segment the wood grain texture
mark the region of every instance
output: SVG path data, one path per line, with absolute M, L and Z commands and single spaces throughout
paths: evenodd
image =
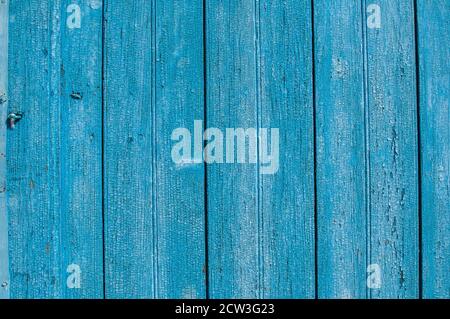
M 419 0 L 417 4 L 417 19 L 420 86 L 420 123 L 421 153 L 422 238 L 423 298 L 450 298 L 450 177 L 450 136 L 449 125 L 450 121 L 449 104 L 450 37 L 449 32 L 450 27 L 449 23 L 450 3 L 445 0 L 433 0 L 429 1 Z
M 156 148 L 156 191 L 157 217 L 158 291 L 157 298 L 206 298 L 205 217 L 205 203 L 204 168 L 203 164 L 176 164 L 172 161 L 171 152 L 174 142 L 170 138 L 173 130 L 182 127 L 194 132 L 194 120 L 203 120 L 204 115 L 203 18 L 203 1 L 199 0 L 170 1 L 158 0 L 156 4 L 156 81 L 155 114 L 156 128 L 154 144 Z
M 153 138 L 152 93 L 154 67 L 152 62 L 154 51 L 152 37 L 152 21 L 153 9 L 150 1 L 140 3 L 136 2 L 131 6 L 125 2 L 107 1 L 105 5 L 105 25 L 104 62 L 105 66 L 104 99 L 104 136 L 105 220 L 105 293 L 107 298 L 136 297 L 140 296 L 151 297 L 155 295 L 155 270 L 154 247 L 156 243 L 154 231 L 154 221 L 155 217 L 153 191 Z
M 365 153 L 366 149 L 365 126 L 364 71 L 362 20 L 362 3 L 351 0 L 343 1 L 330 1 L 320 0 L 314 2 L 316 113 L 317 226 L 318 298 L 366 298 L 366 260 L 367 256 L 366 233 L 367 221 L 366 164 Z
M 61 211 L 67 215 L 61 222 L 64 254 L 63 265 L 76 264 L 80 266 L 82 274 L 81 290 L 72 289 L 64 297 L 76 297 L 103 298 L 103 250 L 102 177 L 102 129 L 101 125 L 102 115 L 102 8 L 101 1 L 96 0 L 82 1 L 62 0 L 63 15 L 61 33 L 61 54 L 62 58 L 61 69 L 61 140 Z M 66 27 L 67 7 L 74 3 L 78 3 L 81 10 L 81 28 L 72 30 Z M 82 99 L 76 98 L 77 93 Z
M 319 296 L 326 297 L 418 298 L 418 202 L 417 135 L 414 46 L 414 17 L 412 1 L 379 1 L 375 3 L 381 8 L 381 28 L 367 28 L 367 11 L 369 3 L 362 1 L 359 8 L 342 2 L 330 4 L 318 1 L 315 8 L 316 24 L 317 160 Z M 374 264 L 379 265 L 381 272 L 381 284 L 380 288 L 366 287 L 366 267 Z M 324 15 L 330 15 L 330 19 L 324 19 Z
M 210 164 L 207 169 L 208 193 L 209 289 L 211 298 L 314 298 L 314 199 L 313 162 L 311 28 L 311 9 L 309 1 L 275 3 L 268 1 L 209 1 L 206 8 L 207 126 L 224 130 L 228 128 L 280 128 L 280 167 L 276 175 L 260 175 L 260 165 L 250 164 Z
M 9 287 L 10 283 L 9 276 L 9 264 L 8 241 L 8 217 L 6 191 L 7 166 L 6 163 L 6 136 L 7 128 L 5 124 L 7 117 L 7 102 L 8 96 L 7 92 L 8 86 L 8 25 L 9 3 L 5 0 L 0 0 L 0 299 L 4 299 L 9 298 Z
M 386 0 L 377 0 L 381 13 L 381 27 L 377 29 L 365 28 L 367 57 L 366 61 L 368 125 L 367 131 L 368 151 L 370 213 L 367 238 L 370 242 L 368 249 L 368 264 L 379 264 L 381 272 L 381 288 L 369 290 L 371 298 L 419 298 L 419 276 L 418 175 L 417 116 L 415 62 L 414 19 L 413 0 L 390 1 Z
M 10 3 L 10 38 L 14 39 L 9 46 L 9 73 L 10 95 L 8 108 L 10 112 L 24 111 L 24 118 L 7 135 L 9 235 L 10 247 L 11 297 L 30 298 L 99 298 L 103 296 L 101 181 L 101 60 L 101 9 L 94 9 L 86 2 L 80 3 L 82 22 L 81 28 L 68 30 L 66 26 L 66 6 L 73 1 L 17 1 Z M 67 283 L 67 267 L 71 264 L 79 265 L 81 272 L 80 289 L 69 289 Z M 74 98 L 71 93 L 77 93 L 79 98 Z
M 207 169 L 208 216 L 209 262 L 209 290 L 211 298 L 231 298 L 236 295 L 245 298 L 257 298 L 263 295 L 261 265 L 261 244 L 259 238 L 261 233 L 258 185 L 258 167 L 254 164 L 210 164 Z M 256 128 L 258 124 L 259 103 L 258 92 L 256 38 L 257 10 L 254 1 L 208 1 L 206 5 L 207 91 L 207 126 L 221 129 L 238 127 L 245 128 Z
M 123 0 L 0 0 L 0 298 L 450 298 L 449 83 L 449 2 L 445 0 L 313 0 Z M 204 163 L 198 158 L 178 164 L 172 160 L 173 130 L 186 127 L 191 133 L 192 153 L 209 143 L 193 129 L 196 120 L 205 128 L 218 128 L 226 135 L 226 128 L 279 128 L 279 167 L 275 175 L 262 175 L 261 145 L 257 145 L 256 163 Z M 80 288 L 68 287 L 69 264 L 81 267 Z M 380 287 L 370 287 L 368 265 L 380 266 Z M 7 114 L 23 112 L 25 116 L 9 131 L 6 124 Z M 368 24 L 375 4 L 381 12 L 380 27 Z M 80 9 L 80 24 L 75 16 Z
M 311 1 L 307 0 L 269 1 L 258 1 L 259 21 L 258 37 L 259 41 L 259 102 L 260 106 L 259 127 L 280 129 L 280 168 L 274 175 L 261 175 L 259 185 L 259 199 L 261 232 L 260 236 L 263 290 L 262 298 L 314 298 L 315 293 L 314 178 L 314 144 L 313 111 Z
M 106 298 L 202 298 L 206 296 L 205 277 L 205 250 L 204 173 L 203 165 L 175 165 L 171 158 L 171 135 L 173 128 L 186 127 L 192 130 L 195 119 L 203 120 L 202 1 L 179 1 L 172 3 L 161 1 L 107 1 L 106 7 L 105 62 L 105 195 Z

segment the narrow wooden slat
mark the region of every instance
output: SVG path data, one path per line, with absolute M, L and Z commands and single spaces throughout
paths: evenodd
M 417 0 L 417 19 L 420 86 L 420 99 L 419 103 L 420 111 L 421 166 L 422 196 L 422 242 L 423 298 L 450 298 L 450 183 L 449 175 L 450 167 L 449 94 L 450 44 L 449 26 L 450 3 L 445 0 Z
M 63 219 L 61 224 L 63 236 L 67 236 L 71 245 L 63 243 L 63 268 L 70 264 L 79 265 L 81 270 L 81 290 L 71 288 L 65 297 L 88 297 L 103 298 L 103 252 L 102 181 L 102 53 L 102 4 L 101 0 L 80 1 L 66 0 L 61 3 L 63 12 L 61 34 L 61 106 L 61 211 L 70 215 Z M 71 17 L 70 7 L 73 3 L 78 3 L 81 11 L 81 25 L 79 29 L 69 29 L 67 21 Z
M 154 67 L 151 59 L 154 53 L 152 37 L 152 1 L 143 2 L 135 1 L 131 6 L 125 2 L 107 1 L 105 5 L 105 35 L 104 52 L 105 56 L 104 91 L 104 184 L 105 208 L 104 212 L 105 242 L 105 293 L 107 298 L 141 297 L 153 297 L 155 288 L 154 275 L 155 271 L 154 258 L 154 208 L 152 175 L 154 171 L 152 166 L 153 140 L 152 88 Z
M 226 135 L 226 128 L 278 128 L 280 132 L 279 168 L 271 174 L 260 174 L 267 164 L 210 163 L 207 170 L 208 202 L 209 273 L 210 293 L 211 298 L 237 298 L 259 297 L 314 298 L 314 187 L 312 87 L 311 40 L 311 9 L 309 1 L 289 1 L 277 3 L 266 1 L 208 1 L 206 9 L 207 125 L 219 129 Z M 224 152 L 236 152 L 235 148 Z
M 176 165 L 171 158 L 172 148 L 175 142 L 171 140 L 172 131 L 178 128 L 188 128 L 194 139 L 194 120 L 203 120 L 204 115 L 203 44 L 203 0 L 168 1 L 158 0 L 156 6 L 156 92 L 155 118 L 156 128 L 154 143 L 156 164 L 156 214 L 158 277 L 158 298 L 206 298 L 205 219 L 205 204 L 204 167 L 202 163 Z
M 260 128 L 280 128 L 280 141 L 279 170 L 272 175 L 260 175 L 260 200 L 261 218 L 260 223 L 261 231 L 260 238 L 262 266 L 263 289 L 262 298 L 315 298 L 314 180 L 314 140 L 313 117 L 311 0 L 269 1 L 259 1 L 260 22 L 258 35 L 259 41 L 260 103 L 261 107 Z
M 49 1 L 10 2 L 9 82 L 10 86 L 9 112 L 24 112 L 24 117 L 8 135 L 8 180 L 8 203 L 10 234 L 11 296 L 23 298 L 98 298 L 103 296 L 101 181 L 101 90 L 101 10 L 97 2 L 79 3 L 81 22 L 79 28 L 67 22 L 77 8 L 66 11 L 71 1 Z M 75 280 L 78 273 L 80 280 Z
M 317 202 L 318 294 L 319 298 L 366 298 L 366 227 L 367 203 L 366 198 L 365 129 L 363 57 L 362 50 L 363 36 L 362 32 L 361 3 L 352 0 L 340 1 L 330 1 L 320 0 L 314 2 L 316 113 Z
M 207 174 L 208 211 L 209 283 L 210 298 L 257 298 L 263 295 L 261 264 L 261 247 L 259 239 L 261 229 L 258 205 L 258 167 L 254 164 L 221 164 L 217 163 L 208 165 Z M 207 98 L 207 126 L 221 129 L 225 133 L 226 128 L 256 128 L 258 124 L 258 113 L 260 109 L 258 102 L 256 35 L 257 11 L 254 1 L 230 1 L 215 0 L 206 2 L 206 27 Z
M 6 130 L 7 106 L 8 60 L 8 8 L 9 4 L 7 0 L 0 0 L 0 126 L 0 211 L 0 299 L 4 299 L 9 298 L 9 267 L 8 244 L 8 215 L 6 203 L 6 176 L 7 172 L 6 157 Z
M 174 129 L 185 126 L 193 131 L 194 119 L 203 120 L 202 7 L 201 1 L 179 1 L 172 3 L 165 1 L 136 1 L 124 2 L 108 1 L 106 6 L 105 81 L 105 210 L 106 297 L 111 298 L 205 298 L 205 257 L 203 164 L 176 165 L 171 159 L 171 134 Z
M 369 6 L 375 4 L 379 6 L 381 14 L 381 28 L 366 28 L 367 67 L 368 135 L 369 180 L 370 212 L 368 237 L 370 241 L 369 250 L 370 254 L 368 264 L 376 264 L 380 266 L 381 279 L 380 288 L 370 289 L 370 298 L 417 298 L 419 286 L 418 201 L 418 163 L 416 86 L 415 67 L 414 15 L 413 0 L 391 1 L 387 0 L 365 1 L 368 17 L 373 14 Z

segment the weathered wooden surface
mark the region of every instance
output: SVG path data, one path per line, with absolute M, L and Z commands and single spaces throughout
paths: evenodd
M 367 247 L 366 243 L 367 211 L 367 169 L 365 157 L 366 143 L 365 130 L 364 75 L 363 37 L 362 31 L 363 25 L 361 4 L 353 1 L 314 1 L 316 119 L 317 225 L 318 298 L 366 298 L 366 271 Z
M 449 127 L 450 119 L 449 106 L 450 34 L 450 23 L 448 18 L 450 11 L 450 2 L 445 0 L 435 0 L 431 1 L 419 0 L 417 4 L 417 19 L 420 87 L 419 94 L 420 108 L 421 174 L 422 186 L 421 191 L 422 213 L 422 240 L 423 298 L 450 298 L 450 176 L 450 132 Z
M 102 108 L 101 77 L 102 9 L 83 2 L 80 6 L 82 15 L 81 28 L 68 28 L 66 21 L 70 14 L 65 11 L 71 1 L 11 1 L 9 9 L 9 37 L 15 40 L 9 42 L 9 112 L 23 112 L 24 116 L 14 129 L 7 132 L 7 192 L 8 200 L 11 297 L 40 298 L 103 297 L 102 219 L 101 128 Z M 81 273 L 80 289 L 70 289 L 78 286 L 77 282 L 67 282 L 73 271 Z
M 378 264 L 381 271 L 381 289 L 370 289 L 370 298 L 417 298 L 419 294 L 419 257 L 418 162 L 416 85 L 414 23 L 414 8 L 412 0 L 403 0 L 397 1 L 381 0 L 377 2 L 381 9 L 381 25 L 379 29 L 366 28 L 366 60 L 366 105 L 367 113 L 366 130 L 367 156 L 369 209 L 368 222 L 368 265 Z
M 6 174 L 7 170 L 6 159 L 6 136 L 7 128 L 3 124 L 0 128 L 0 299 L 4 299 L 9 297 L 9 269 L 8 246 L 8 217 L 6 191 Z M 8 7 L 9 3 L 5 0 L 0 0 L 0 123 L 5 123 L 7 116 L 7 98 L 8 64 Z
M 0 104 L 0 239 L 0 298 L 450 298 L 449 85 L 449 5 L 447 0 L 349 0 L 223 1 L 103 0 L 0 0 L 0 98 L 8 101 Z M 261 174 L 265 169 L 258 144 L 257 163 L 205 163 L 198 159 L 176 163 L 172 160 L 173 130 L 186 127 L 192 134 L 192 153 L 201 152 L 202 136 L 194 136 L 194 123 L 202 123 L 203 128 L 279 129 L 279 167 L 275 174 Z M 25 113 L 14 129 L 7 129 L 7 115 Z
M 419 282 L 419 258 L 417 126 L 414 25 L 413 1 L 377 1 L 382 13 L 379 27 L 373 27 L 369 20 L 372 12 L 368 3 L 361 2 L 362 7 L 355 6 L 353 1 L 342 1 L 336 2 L 316 1 L 315 14 L 316 30 L 317 162 L 319 297 L 396 298 L 418 298 Z M 381 287 L 367 286 L 365 278 L 373 271 L 376 266 L 380 271 Z
M 126 1 L 106 1 L 105 12 L 105 102 L 104 106 L 105 156 L 105 237 L 106 297 L 113 298 L 133 297 L 150 298 L 202 298 L 206 296 L 205 279 L 204 174 L 203 165 L 175 165 L 171 158 L 171 131 L 179 127 L 193 128 L 194 120 L 203 118 L 203 70 L 202 1 L 132 1 L 133 5 Z
M 225 1 L 209 1 L 206 8 L 207 120 L 208 127 L 229 128 L 260 128 L 283 127 L 280 137 L 283 147 L 280 153 L 280 167 L 275 175 L 262 175 L 260 166 L 245 164 L 210 165 L 207 172 L 208 196 L 208 219 L 210 296 L 216 298 L 227 298 L 235 296 L 254 297 L 313 298 L 315 293 L 314 280 L 314 223 L 313 144 L 311 36 L 311 10 L 309 1 L 274 3 L 270 1 L 245 2 Z
M 261 229 L 260 236 L 263 298 L 315 298 L 315 280 L 314 170 L 313 83 L 311 1 L 307 0 L 270 1 L 270 0 L 259 1 L 259 29 L 258 33 L 259 43 L 257 50 L 259 57 L 258 69 L 259 79 L 259 98 L 260 112 L 259 127 L 268 128 L 280 128 L 280 150 L 278 171 L 274 174 L 260 175 L 259 188 L 260 225 Z

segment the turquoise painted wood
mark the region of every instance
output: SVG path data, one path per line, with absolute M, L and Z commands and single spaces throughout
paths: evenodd
M 379 264 L 381 276 L 381 286 L 377 289 L 369 289 L 370 298 L 419 298 L 419 246 L 418 173 L 417 112 L 414 25 L 414 6 L 412 0 L 391 1 L 387 0 L 366 1 L 366 18 L 368 22 L 365 29 L 366 57 L 366 84 L 367 134 L 366 138 L 368 147 L 367 164 L 369 169 L 368 190 L 369 202 L 368 237 L 368 264 Z M 370 17 L 373 13 L 368 5 L 375 2 L 381 10 L 381 28 L 371 28 Z
M 63 245 L 63 266 L 70 264 L 79 265 L 81 270 L 81 289 L 70 289 L 64 297 L 82 298 L 103 298 L 103 242 L 102 185 L 102 128 L 100 124 L 102 117 L 102 5 L 100 0 L 79 1 L 65 0 L 61 2 L 63 10 L 61 32 L 61 58 L 60 81 L 62 97 L 60 102 L 61 114 L 61 177 L 61 211 L 68 215 L 61 221 Z M 78 4 L 81 11 L 81 28 L 73 29 L 67 28 L 71 15 L 70 9 L 73 4 Z M 63 269 L 64 273 L 67 277 L 67 269 Z
M 150 298 L 155 296 L 155 275 L 156 271 L 155 256 L 156 235 L 154 230 L 155 216 L 154 184 L 153 145 L 153 121 L 154 45 L 152 31 L 153 11 L 152 2 L 148 1 L 130 6 L 126 2 L 109 1 L 104 4 L 105 25 L 104 60 L 104 189 L 105 265 L 105 294 L 106 298 L 136 297 L 141 296 Z
M 260 110 L 259 128 L 280 128 L 280 145 L 279 168 L 276 174 L 259 175 L 259 201 L 261 233 L 260 238 L 262 265 L 263 292 L 261 296 L 265 298 L 315 298 L 315 280 L 314 167 L 314 140 L 312 50 L 312 15 L 311 1 L 307 0 L 271 1 L 265 0 L 259 2 L 258 59 L 259 91 L 258 91 Z
M 260 0 L 248 1 L 226 0 L 129 0 L 125 1 L 103 0 L 0 0 L 0 298 L 435 298 L 450 298 L 449 85 L 449 3 L 445 0 L 335 0 Z M 254 143 L 254 156 L 242 163 L 219 163 L 209 161 L 218 154 L 219 132 L 245 128 L 249 147 L 252 137 L 264 139 L 263 129 L 268 129 L 269 145 Z M 174 130 L 184 128 L 191 132 L 189 152 L 194 156 L 177 164 L 173 159 Z M 265 147 L 273 151 L 279 145 L 279 158 L 272 174 L 266 174 Z M 203 155 L 202 148 L 215 141 L 214 153 Z M 7 117 L 24 114 L 12 127 Z M 231 151 L 224 142 L 223 162 Z M 202 130 L 208 129 L 215 134 L 204 136 Z M 278 142 L 273 129 L 278 129 Z
M 421 169 L 422 221 L 422 271 L 423 298 L 450 298 L 450 244 L 449 240 L 450 226 L 450 181 L 449 177 L 450 161 L 450 136 L 449 125 L 450 121 L 449 104 L 450 37 L 449 32 L 449 23 L 450 3 L 445 0 L 426 1 L 421 0 L 417 2 L 417 20 L 420 86 L 419 92 L 420 120 L 421 133 L 420 138 Z
M 228 298 L 238 296 L 246 298 L 313 298 L 315 293 L 314 224 L 314 192 L 313 127 L 311 37 L 311 9 L 309 1 L 288 1 L 277 3 L 269 1 L 209 1 L 206 8 L 207 126 L 221 129 L 224 133 L 227 128 L 281 128 L 280 138 L 283 148 L 280 153 L 280 167 L 275 175 L 261 175 L 262 164 L 209 164 L 207 169 L 208 201 L 209 292 L 211 298 Z
M 174 2 L 159 0 L 156 4 L 156 42 L 155 103 L 154 116 L 156 127 L 154 144 L 156 148 L 155 160 L 156 160 L 155 190 L 157 214 L 156 224 L 158 236 L 157 241 L 158 267 L 157 271 L 158 281 L 158 298 L 202 298 L 206 297 L 205 207 L 204 164 L 174 164 L 171 154 L 174 141 L 168 138 L 176 128 L 187 128 L 194 133 L 194 121 L 204 119 L 204 75 L 203 52 L 203 0 L 187 0 Z
M 259 182 L 258 166 L 249 164 L 210 164 L 207 168 L 208 248 L 209 292 L 210 298 L 229 298 L 237 295 L 246 298 L 255 298 L 262 297 L 264 288 L 262 278 L 262 260 L 260 235 L 262 231 L 260 208 L 258 204 L 259 194 Z M 207 86 L 206 90 L 207 126 L 219 128 L 258 128 L 258 114 L 261 113 L 258 93 L 260 81 L 258 77 L 257 24 L 257 8 L 254 1 L 207 1 L 206 6 L 206 48 Z
M 9 42 L 9 112 L 23 112 L 24 116 L 7 135 L 7 189 L 9 221 L 10 284 L 11 298 L 103 298 L 102 218 L 101 129 L 101 25 L 102 17 L 101 8 L 84 2 L 68 10 L 69 1 L 11 1 L 9 9 L 9 37 L 14 40 Z M 67 22 L 73 12 L 79 9 L 81 14 L 81 26 Z
M 366 188 L 367 184 L 366 146 L 366 136 L 365 132 L 366 114 L 364 91 L 363 23 L 362 19 L 363 9 L 361 3 L 351 0 L 337 1 L 315 0 L 314 5 L 315 64 L 316 126 L 316 167 L 317 189 L 317 232 L 318 298 L 363 298 L 367 297 L 366 284 L 367 242 L 366 236 L 368 205 Z
M 324 7 L 325 2 L 316 2 L 317 41 L 316 50 L 317 133 L 318 223 L 319 295 L 323 297 L 416 298 L 419 293 L 419 235 L 417 139 L 414 16 L 413 1 L 379 1 L 375 3 L 361 2 L 361 7 L 357 8 L 351 0 L 345 6 L 342 1 L 330 10 L 329 3 Z M 375 268 L 380 276 L 380 281 L 377 285 L 368 284 L 366 279 L 372 276 Z M 372 23 L 376 9 L 380 10 L 380 25 Z M 329 21 L 322 15 L 330 15 Z M 365 242 L 356 238 L 366 238 Z
M 5 299 L 9 297 L 9 287 L 10 283 L 9 276 L 8 229 L 8 217 L 6 191 L 6 174 L 7 170 L 6 159 L 6 135 L 7 129 L 4 125 L 0 127 L 0 299 Z M 5 123 L 7 118 L 7 94 L 8 72 L 8 23 L 9 3 L 5 0 L 0 0 L 0 123 Z
M 106 1 L 105 14 L 106 29 L 105 36 L 105 209 L 106 298 L 206 298 L 206 280 L 204 188 L 204 165 L 185 164 L 175 165 L 171 157 L 171 132 L 178 127 L 185 127 L 193 130 L 194 120 L 203 120 L 203 26 L 202 19 L 203 9 L 201 1 L 179 1 L 175 3 L 164 1 L 130 1 L 126 2 Z

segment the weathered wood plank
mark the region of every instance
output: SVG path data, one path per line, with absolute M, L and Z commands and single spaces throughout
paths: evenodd
M 257 2 L 259 14 L 258 46 L 259 58 L 258 64 L 260 81 L 259 93 L 260 105 L 259 126 L 265 128 L 279 128 L 280 134 L 279 168 L 277 172 L 260 176 L 260 241 L 261 248 L 263 292 L 261 296 L 265 298 L 315 298 L 315 252 L 314 221 L 314 139 L 313 116 L 312 49 L 311 0 L 299 0 L 276 1 L 262 0 Z
M 97 298 L 103 296 L 101 180 L 101 88 L 101 7 L 94 8 L 92 1 L 66 10 L 71 1 L 33 1 L 10 2 L 9 89 L 9 112 L 24 112 L 24 117 L 8 135 L 7 142 L 8 176 L 8 203 L 10 234 L 11 296 L 23 298 Z M 81 25 L 70 29 L 67 21 L 80 8 Z
M 413 298 L 418 296 L 418 218 L 416 109 L 414 54 L 414 30 L 412 1 L 368 3 L 362 1 L 360 8 L 348 7 L 343 3 L 336 4 L 316 2 L 316 28 L 317 156 L 319 296 L 328 297 L 370 297 Z M 375 285 L 368 285 L 366 290 L 366 266 L 371 276 L 374 269 L 380 270 L 381 282 Z M 381 25 L 374 25 L 374 5 L 381 10 Z M 333 9 L 328 12 L 332 20 L 323 19 L 327 7 Z M 331 43 L 331 51 L 326 45 Z
M 367 73 L 368 143 L 368 153 L 370 210 L 368 240 L 370 241 L 368 263 L 379 265 L 381 281 L 379 286 L 369 290 L 371 298 L 419 298 L 419 268 L 418 183 L 417 101 L 416 94 L 414 24 L 413 0 L 390 1 L 386 0 L 378 0 L 368 3 L 366 16 L 368 20 L 366 29 Z M 380 8 L 380 27 L 371 24 L 371 19 L 377 19 L 375 4 Z
M 0 0 L 0 299 L 4 299 L 9 298 L 9 266 L 8 243 L 8 214 L 6 200 L 6 176 L 7 172 L 6 157 L 6 134 L 7 128 L 5 124 L 7 117 L 8 61 L 8 8 L 9 4 L 7 0 Z
M 259 240 L 261 229 L 260 221 L 261 217 L 258 202 L 259 196 L 258 169 L 255 164 L 217 164 L 209 164 L 207 168 L 209 273 L 209 292 L 211 298 L 257 298 L 263 296 L 263 286 L 261 268 L 261 244 Z M 257 11 L 254 1 L 223 1 L 215 0 L 206 2 L 206 18 L 207 108 L 207 126 L 218 128 L 225 131 L 226 128 L 256 128 L 258 124 L 258 113 L 260 109 L 258 94 L 256 37 Z
M 204 114 L 203 20 L 203 0 L 186 0 L 173 2 L 162 0 L 157 0 L 156 5 L 156 95 L 155 115 L 156 135 L 154 140 L 156 165 L 156 204 L 157 212 L 156 225 L 157 229 L 158 279 L 158 298 L 206 298 L 205 213 L 204 167 L 202 163 L 176 165 L 170 156 L 174 143 L 171 139 L 172 131 L 178 128 L 188 128 L 193 135 L 194 129 L 194 120 L 203 120 Z
M 278 128 L 280 132 L 279 168 L 271 174 L 261 174 L 264 164 L 245 163 L 217 163 L 209 164 L 207 169 L 208 203 L 209 269 L 210 296 L 214 298 L 260 298 L 264 297 L 309 298 L 314 297 L 314 207 L 312 101 L 311 24 L 311 9 L 309 1 L 274 3 L 267 1 L 208 1 L 206 7 L 207 125 L 226 132 L 226 128 Z M 236 153 L 235 149 L 225 151 Z
M 106 297 L 111 298 L 205 298 L 205 258 L 203 165 L 175 165 L 171 158 L 171 134 L 173 129 L 180 127 L 192 129 L 195 119 L 203 120 L 202 1 L 179 1 L 175 3 L 164 1 L 131 1 L 127 2 L 107 1 L 106 9 L 105 122 L 105 197 L 106 267 Z
M 319 298 L 366 298 L 366 228 L 367 205 L 366 196 L 365 125 L 363 57 L 362 10 L 361 3 L 352 0 L 342 1 L 330 1 L 320 0 L 314 2 L 316 113 L 316 127 L 317 221 L 318 294 Z
M 445 0 L 433 0 L 429 1 L 419 0 L 417 4 L 417 19 L 420 86 L 420 99 L 419 103 L 420 111 L 421 168 L 422 224 L 423 298 L 450 298 L 450 164 L 450 132 L 449 128 L 450 118 L 449 106 L 450 34 L 449 16 L 450 12 L 450 3 Z
M 104 186 L 105 205 L 104 209 L 105 245 L 105 294 L 107 298 L 138 297 L 153 297 L 155 293 L 155 275 L 154 246 L 156 241 L 154 237 L 154 214 L 153 154 L 153 97 L 152 88 L 154 81 L 154 66 L 152 62 L 154 54 L 152 35 L 153 8 L 151 1 L 129 3 L 106 0 L 105 4 L 104 83 Z
M 61 150 L 61 211 L 68 216 L 61 222 L 63 243 L 67 240 L 70 244 L 63 244 L 63 265 L 73 264 L 81 266 L 81 289 L 71 289 L 64 297 L 76 297 L 103 298 L 103 234 L 102 193 L 102 87 L 102 2 L 98 0 L 80 1 L 66 0 L 62 2 L 62 7 L 66 14 L 62 16 L 61 49 L 62 62 L 61 69 Z M 81 24 L 79 29 L 69 28 L 71 16 L 74 12 L 70 7 L 77 3 L 81 11 Z

